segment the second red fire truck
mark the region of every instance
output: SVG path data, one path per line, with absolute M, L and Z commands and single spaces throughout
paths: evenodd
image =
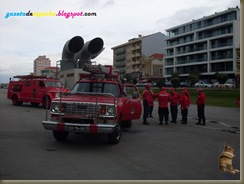
M 50 105 L 52 100 L 53 99 L 58 96 L 61 92 L 65 91 L 66 89 L 62 87 L 61 81 L 56 79 L 39 76 L 25 75 L 21 76 L 14 76 L 15 80 L 11 80 L 9 83 L 7 98 L 11 100 L 12 100 L 13 105 L 17 105 L 17 106 L 21 105 L 25 102 L 26 103 L 31 103 L 32 106 L 37 106 L 40 104 L 42 104 L 44 108 L 49 108 Z

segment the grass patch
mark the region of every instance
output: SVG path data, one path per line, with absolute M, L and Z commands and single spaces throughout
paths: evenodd
M 208 89 L 204 89 L 204 93 L 206 94 L 206 105 L 211 106 L 228 107 L 235 108 L 239 108 L 236 104 L 236 100 L 239 95 L 240 97 L 240 90 L 238 89 L 215 89 L 212 88 Z M 191 88 L 193 89 L 188 88 L 190 89 L 187 89 L 191 96 L 191 103 L 195 105 L 197 94 L 196 88 Z M 152 89 L 154 92 L 155 93 L 160 92 L 160 89 L 156 88 L 152 88 Z M 142 95 L 144 88 L 140 88 L 139 90 Z M 178 91 L 176 92 L 181 93 L 181 89 L 180 88 L 175 90 Z M 167 89 L 167 92 L 169 92 L 169 89 Z

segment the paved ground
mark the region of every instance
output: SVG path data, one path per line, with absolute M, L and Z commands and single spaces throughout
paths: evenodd
M 198 127 L 201 128 L 205 128 L 217 130 L 228 131 L 235 133 L 240 133 L 240 109 L 238 108 L 214 107 L 216 106 L 206 106 L 205 111 L 206 123 L 207 125 L 203 127 L 203 126 Z M 188 110 L 188 118 L 189 126 L 199 126 L 194 124 L 197 122 L 197 109 L 196 105 L 191 104 Z M 154 114 L 153 112 L 154 120 L 158 118 L 157 110 L 158 106 L 158 102 L 156 100 L 154 103 Z M 180 111 L 179 109 L 178 116 L 178 123 L 180 123 L 181 117 Z
M 191 105 L 189 109 L 189 116 L 188 125 L 173 124 L 158 126 L 157 103 L 155 101 L 154 118 L 149 118 L 150 126 L 142 125 L 142 119 L 134 121 L 131 129 L 127 131 L 123 131 L 121 142 L 117 145 L 112 146 L 107 144 L 107 136 L 79 135 L 71 134 L 66 142 L 60 143 L 54 140 L 51 132 L 44 129 L 40 122 L 45 118 L 45 110 L 40 107 L 34 108 L 27 104 L 20 106 L 13 106 L 11 102 L 6 99 L 6 91 L 0 91 L 0 179 L 7 180 L 19 180 L 23 179 L 34 180 L 122 180 L 139 180 L 143 181 L 148 180 L 202 180 L 206 181 L 209 180 L 240 180 L 240 174 L 232 175 L 222 173 L 218 168 L 218 158 L 223 149 L 223 146 L 225 142 L 235 148 L 235 156 L 233 160 L 233 166 L 241 170 L 240 163 L 242 155 L 240 151 L 240 110 L 237 108 L 224 108 L 207 106 L 206 109 L 207 126 L 199 126 L 195 125 L 196 119 L 196 105 Z M 178 120 L 182 119 L 179 115 Z

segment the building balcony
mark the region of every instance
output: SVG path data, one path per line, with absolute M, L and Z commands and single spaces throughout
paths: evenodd
M 135 60 L 137 61 L 134 61 L 133 60 L 132 65 L 136 65 L 141 64 L 141 61 L 139 60 Z
M 139 57 L 141 57 L 141 53 L 134 53 L 136 54 L 132 54 L 132 58 Z
M 133 46 L 132 48 L 133 52 L 135 50 L 140 50 L 141 49 L 141 45 L 136 45 L 138 46 Z

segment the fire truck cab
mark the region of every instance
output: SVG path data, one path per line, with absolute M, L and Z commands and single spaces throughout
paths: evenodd
M 105 66 L 99 65 L 86 65 L 83 70 L 90 72 L 86 75 L 82 75 L 80 80 L 76 82 L 70 92 L 60 96 L 60 97 L 53 99 L 50 108 L 51 118 L 48 120 L 42 121 L 44 128 L 48 130 L 52 130 L 54 138 L 58 141 L 63 141 L 68 137 L 69 132 L 94 134 L 101 133 L 107 134 L 109 143 L 114 144 L 119 143 L 121 136 L 121 128 L 130 128 L 132 124 L 132 120 L 139 119 L 141 115 L 142 108 L 139 91 L 135 85 L 131 84 L 122 84 L 118 79 L 118 75 L 114 74 L 107 70 Z
M 30 102 L 32 106 L 37 106 L 40 104 L 42 104 L 44 108 L 49 108 L 51 103 L 51 100 L 55 98 L 61 92 L 65 90 L 62 86 L 61 82 L 62 81 L 54 79 L 45 77 L 38 76 L 27 75 L 23 76 L 13 76 L 19 80 L 11 80 L 9 83 L 7 98 L 11 100 L 12 100 L 13 105 L 15 105 L 19 106 L 23 104 L 23 102 L 27 102 L 26 103 Z

